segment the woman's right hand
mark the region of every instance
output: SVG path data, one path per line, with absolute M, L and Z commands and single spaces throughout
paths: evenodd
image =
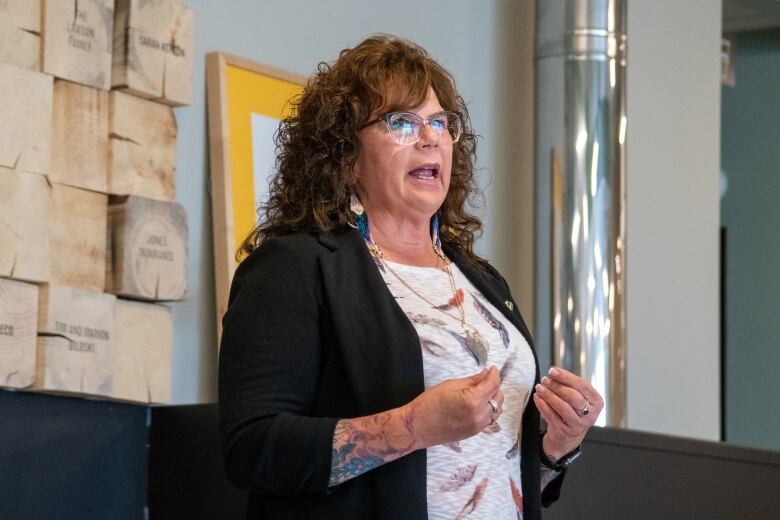
M 494 400 L 498 405 L 499 412 L 493 419 L 501 413 L 504 397 L 500 387 L 499 373 L 495 365 L 479 373 L 463 378 L 447 380 L 425 391 L 407 405 L 407 420 L 420 449 L 461 440 L 475 435 L 491 424 L 494 413 L 489 401 Z
M 404 406 L 369 416 L 339 420 L 335 428 L 333 439 L 333 454 L 329 486 L 335 486 L 416 450 L 457 441 L 470 437 L 480 432 L 499 416 L 504 397 L 499 387 L 499 372 L 494 366 L 470 377 L 447 380 L 429 389 Z M 491 398 L 496 401 L 498 413 L 494 412 L 490 402 Z

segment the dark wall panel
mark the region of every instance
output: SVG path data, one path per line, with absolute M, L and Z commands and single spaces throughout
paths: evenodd
M 4 520 L 74 520 L 93 519 L 132 520 L 143 519 L 146 499 L 147 447 L 146 425 L 148 408 L 109 402 L 5 391 L 0 391 L 0 518 Z
M 582 520 L 657 520 L 780 519 L 780 453 L 645 433 L 608 429 L 592 429 L 583 447 L 583 455 L 571 468 L 564 483 L 561 500 L 547 510 L 545 520 L 577 519 Z

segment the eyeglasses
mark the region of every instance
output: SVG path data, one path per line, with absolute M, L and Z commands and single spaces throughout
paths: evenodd
M 384 114 L 375 119 L 368 122 L 362 127 L 365 128 L 380 121 L 384 122 L 389 133 L 396 143 L 402 145 L 409 145 L 417 143 L 421 139 L 423 127 L 427 124 L 431 127 L 440 139 L 445 135 L 454 143 L 458 141 L 462 133 L 463 127 L 461 114 L 457 112 L 443 111 L 434 114 L 427 120 L 412 112 L 392 112 Z

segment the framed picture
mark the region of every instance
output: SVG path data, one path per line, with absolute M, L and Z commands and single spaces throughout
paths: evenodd
M 292 113 L 291 99 L 302 91 L 305 77 L 221 52 L 213 52 L 206 56 L 207 99 L 211 189 L 218 340 L 221 335 L 221 320 L 227 307 L 228 296 L 233 274 L 237 265 L 236 253 L 241 244 L 256 224 L 258 207 L 267 200 L 269 179 L 275 165 L 275 147 L 273 136 L 281 120 Z

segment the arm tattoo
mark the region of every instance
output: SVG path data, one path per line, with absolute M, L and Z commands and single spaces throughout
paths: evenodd
M 415 450 L 414 420 L 412 411 L 400 408 L 365 417 L 350 419 L 343 419 L 338 422 L 334 431 L 331 470 L 329 486 L 335 486 L 375 468 L 405 455 Z

